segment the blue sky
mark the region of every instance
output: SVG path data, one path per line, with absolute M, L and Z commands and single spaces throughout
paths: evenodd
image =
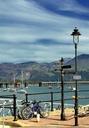
M 80 41 L 78 45 L 78 54 L 88 54 L 89 48 L 89 0 L 0 0 L 0 63 L 3 62 L 14 62 L 14 63 L 30 61 L 47 62 L 58 60 L 62 57 L 68 57 L 66 58 L 74 57 L 74 46 L 72 40 L 72 36 L 70 36 L 70 35 L 75 27 L 79 27 L 78 28 L 81 34 Z

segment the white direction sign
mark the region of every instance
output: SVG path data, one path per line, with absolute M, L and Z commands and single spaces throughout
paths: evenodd
M 73 79 L 76 80 L 80 80 L 81 79 L 81 75 L 73 75 Z

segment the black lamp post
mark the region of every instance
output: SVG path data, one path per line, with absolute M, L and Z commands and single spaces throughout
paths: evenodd
M 63 69 L 64 61 L 62 57 L 60 61 L 61 65 L 61 120 L 65 120 L 64 105 L 64 83 L 63 76 L 64 78 Z
M 73 36 L 73 42 L 75 46 L 75 75 L 77 75 L 77 46 L 79 42 L 79 36 L 81 35 L 76 26 L 75 28 L 71 35 Z M 75 80 L 75 126 L 78 126 L 78 98 L 77 85 L 77 80 Z

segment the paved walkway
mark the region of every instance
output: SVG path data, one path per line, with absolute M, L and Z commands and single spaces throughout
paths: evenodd
M 13 126 L 13 128 L 21 127 L 26 128 L 31 128 L 29 127 L 34 128 L 51 128 L 49 127 L 54 128 L 89 128 L 89 116 L 85 117 L 83 117 L 79 118 L 79 127 L 74 127 L 74 119 L 72 115 L 72 111 L 71 113 L 67 111 L 67 114 L 65 111 L 65 115 L 67 115 L 66 118 L 66 120 L 65 121 L 61 121 L 60 118 L 60 112 L 58 111 L 54 111 L 56 112 L 51 112 L 49 117 L 47 118 L 41 118 L 39 122 L 38 123 L 36 118 L 34 118 L 30 120 L 22 120 L 18 119 L 17 121 L 13 121 L 13 117 L 5 117 L 4 121 L 5 123 L 6 124 L 12 126 Z M 0 124 L 4 123 L 3 122 L 3 118 L 0 118 L 0 122 L 1 122 Z M 2 128 L 1 126 L 0 128 Z

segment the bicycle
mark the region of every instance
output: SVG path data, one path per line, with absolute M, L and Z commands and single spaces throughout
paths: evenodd
M 22 112 L 21 114 L 22 110 L 26 107 L 26 103 L 25 100 L 19 100 L 17 101 L 16 112 L 16 116 L 20 119 L 22 119 Z M 14 113 L 13 106 L 12 104 L 9 108 L 12 116 L 14 116 Z
M 38 115 L 36 114 L 40 114 L 40 117 L 45 118 L 47 118 L 49 115 L 49 104 L 45 103 L 46 104 L 41 104 L 40 100 L 39 102 L 35 101 L 33 101 L 33 102 L 24 107 L 21 111 L 21 115 L 22 119 L 26 120 L 29 119 L 33 118 L 34 117 Z

